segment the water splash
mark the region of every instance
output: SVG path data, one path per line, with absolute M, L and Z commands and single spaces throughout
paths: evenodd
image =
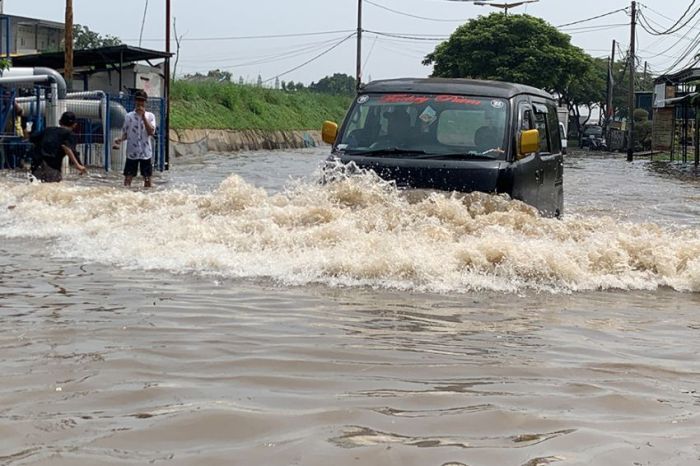
M 532 207 L 503 196 L 416 191 L 404 192 L 368 172 L 350 177 L 340 175 L 331 183 L 295 182 L 278 194 L 271 194 L 232 175 L 213 191 L 204 193 L 192 188 L 171 188 L 149 192 L 131 191 L 118 188 L 0 181 L 0 236 L 53 240 L 39 242 L 52 254 L 128 268 L 243 278 L 269 278 L 287 285 L 318 283 L 334 286 L 362 286 L 436 292 L 462 292 L 488 290 L 515 292 L 525 289 L 558 292 L 604 289 L 654 289 L 665 286 L 681 291 L 700 291 L 700 230 L 670 227 L 649 223 L 621 223 L 610 217 L 569 216 L 562 220 L 540 218 Z

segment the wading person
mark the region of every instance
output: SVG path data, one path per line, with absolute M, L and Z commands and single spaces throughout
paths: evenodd
M 74 112 L 64 112 L 60 119 L 58 127 L 51 127 L 39 132 L 32 133 L 30 139 L 34 146 L 34 152 L 31 169 L 34 176 L 42 182 L 60 182 L 62 178 L 62 171 L 63 159 L 67 155 L 70 161 L 81 174 L 86 173 L 86 168 L 77 160 L 73 132 L 77 125 L 77 120 Z
M 153 169 L 152 162 L 153 152 L 151 138 L 155 135 L 156 123 L 154 114 L 146 111 L 145 106 L 148 98 L 146 92 L 139 90 L 135 92 L 135 110 L 127 114 L 122 131 L 122 136 L 114 141 L 118 147 L 123 141 L 127 140 L 126 159 L 124 170 L 124 185 L 129 187 L 138 170 L 143 177 L 145 187 L 151 187 L 151 178 Z

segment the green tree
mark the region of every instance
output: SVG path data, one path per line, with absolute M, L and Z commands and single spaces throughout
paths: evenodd
M 354 95 L 356 88 L 356 82 L 355 78 L 346 74 L 336 73 L 331 76 L 327 76 L 318 81 L 318 83 L 313 82 L 309 85 L 309 89 L 313 91 L 330 94 L 339 95 Z
M 629 114 L 629 58 L 627 54 L 623 59 L 615 63 L 613 73 L 614 83 L 615 81 L 613 96 L 613 109 L 615 117 L 619 119 L 626 119 Z M 635 69 L 635 91 L 652 91 L 654 86 L 654 77 L 650 74 L 644 75 L 643 70 L 638 65 Z
M 433 77 L 488 79 L 507 81 L 531 85 L 561 95 L 571 83 L 586 73 L 591 65 L 591 58 L 582 50 L 572 45 L 569 36 L 560 32 L 544 20 L 527 15 L 505 15 L 501 13 L 493 13 L 469 21 L 457 29 L 446 42 L 439 44 L 433 52 L 425 57 L 423 64 L 434 66 Z
M 232 73 L 228 71 L 217 69 L 213 70 L 209 70 L 207 74 L 207 78 L 214 80 L 218 82 L 230 82 L 232 79 Z
M 98 33 L 91 30 L 86 26 L 78 24 L 73 26 L 74 48 L 76 50 L 82 50 L 121 45 L 122 41 L 118 37 L 109 35 L 103 36 Z
M 647 111 L 643 109 L 638 108 L 633 111 L 633 118 L 635 122 L 635 125 L 633 129 L 633 138 L 635 151 L 650 150 L 651 148 L 652 124 L 649 120 L 649 116 Z
M 228 71 L 217 69 L 213 70 L 209 70 L 206 75 L 198 72 L 194 74 L 186 74 L 183 78 L 184 80 L 193 81 L 205 81 L 226 82 L 230 82 L 232 78 L 232 73 Z
M 564 87 L 558 91 L 560 99 L 560 103 L 567 106 L 571 115 L 574 117 L 574 123 L 580 135 L 582 131 L 582 125 L 586 123 L 581 121 L 581 107 L 587 107 L 589 117 L 592 113 L 592 107 L 599 106 L 604 115 L 606 114 L 607 104 L 607 89 L 608 59 L 591 58 L 583 74 L 572 80 Z

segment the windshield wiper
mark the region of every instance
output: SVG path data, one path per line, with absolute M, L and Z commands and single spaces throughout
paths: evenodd
M 389 148 L 366 150 L 359 150 L 347 149 L 343 152 L 348 155 L 365 155 L 369 156 L 382 155 L 428 155 L 424 150 L 408 149 L 396 147 Z
M 482 158 L 491 159 L 495 158 L 491 155 L 488 155 L 488 153 L 482 153 L 471 151 L 467 152 L 443 153 L 437 153 L 427 154 L 416 157 L 416 159 L 446 158 Z

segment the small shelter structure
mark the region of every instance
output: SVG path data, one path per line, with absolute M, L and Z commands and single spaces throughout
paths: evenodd
M 672 161 L 677 159 L 687 164 L 690 153 L 696 166 L 700 165 L 700 127 L 698 120 L 700 101 L 697 90 L 700 83 L 700 68 L 688 68 L 675 73 L 661 76 L 655 80 L 653 103 L 653 118 L 652 149 L 669 152 Z

